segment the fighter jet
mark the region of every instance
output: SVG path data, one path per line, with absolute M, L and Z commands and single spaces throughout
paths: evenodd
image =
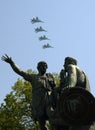
M 40 36 L 39 39 L 40 41 L 45 40 L 51 40 L 49 39 L 44 35 L 42 36 Z
M 43 23 L 45 22 L 41 21 L 38 17 L 31 19 L 32 24 L 40 22 Z
M 44 32 L 48 32 L 45 30 L 40 26 L 38 29 L 38 26 L 35 30 L 36 33 L 44 31 Z
M 45 44 L 41 47 L 44 49 L 49 48 L 53 48 L 50 44 L 46 43 L 48 44 Z

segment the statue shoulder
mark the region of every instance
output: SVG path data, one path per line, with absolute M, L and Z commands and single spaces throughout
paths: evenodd
M 49 79 L 49 76 L 51 78 L 55 78 L 52 76 L 54 75 L 50 73 L 46 73 L 46 75 Z

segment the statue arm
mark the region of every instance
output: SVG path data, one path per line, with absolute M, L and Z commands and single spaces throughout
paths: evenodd
M 66 71 L 62 69 L 60 73 L 60 80 L 63 82 L 65 82 L 66 75 Z
M 67 74 L 68 72 L 67 81 L 68 87 L 75 87 L 77 82 L 77 78 L 76 67 L 72 65 L 69 65 L 68 67 L 68 71 Z
M 31 76 L 27 73 L 21 70 L 14 62 L 11 57 L 10 57 L 6 54 L 2 56 L 1 59 L 2 61 L 6 61 L 5 62 L 10 64 L 14 72 L 15 72 L 19 75 L 23 77 L 25 79 L 29 81 L 30 77 Z

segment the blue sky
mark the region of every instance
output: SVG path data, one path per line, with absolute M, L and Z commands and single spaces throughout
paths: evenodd
M 64 60 L 65 57 L 70 56 L 76 58 L 78 61 L 78 66 L 83 69 L 88 76 L 90 82 L 91 90 L 92 94 L 95 95 L 95 62 L 94 58 L 95 48 L 95 0 L 55 0 L 18 0 L 0 0 L 0 57 L 6 53 L 7 54 L 12 57 L 12 58 L 19 67 L 26 71 L 28 69 L 36 70 L 37 63 L 42 60 L 46 61 L 48 64 L 48 68 L 47 72 L 54 72 L 59 73 L 63 66 Z M 10 66 L 6 63 L 0 60 L 0 68 L 1 72 L 0 85 L 0 103 L 2 103 L 6 95 L 12 90 L 11 88 L 20 76 L 13 72 Z M 30 22 L 32 18 L 38 16 L 44 23 L 33 24 Z M 34 28 L 41 26 L 48 31 L 47 32 L 35 33 Z M 38 41 L 38 36 L 45 35 L 52 40 L 49 41 Z M 46 49 L 42 49 L 42 45 L 47 43 L 51 44 L 55 48 Z

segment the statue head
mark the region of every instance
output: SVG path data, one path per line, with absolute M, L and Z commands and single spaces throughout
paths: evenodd
M 39 63 L 38 61 L 37 68 L 40 74 L 44 74 L 46 71 L 46 70 L 48 67 L 47 63 L 44 61 L 40 61 Z
M 77 65 L 77 60 L 71 57 L 67 57 L 65 58 L 64 67 L 65 67 L 70 64 Z

